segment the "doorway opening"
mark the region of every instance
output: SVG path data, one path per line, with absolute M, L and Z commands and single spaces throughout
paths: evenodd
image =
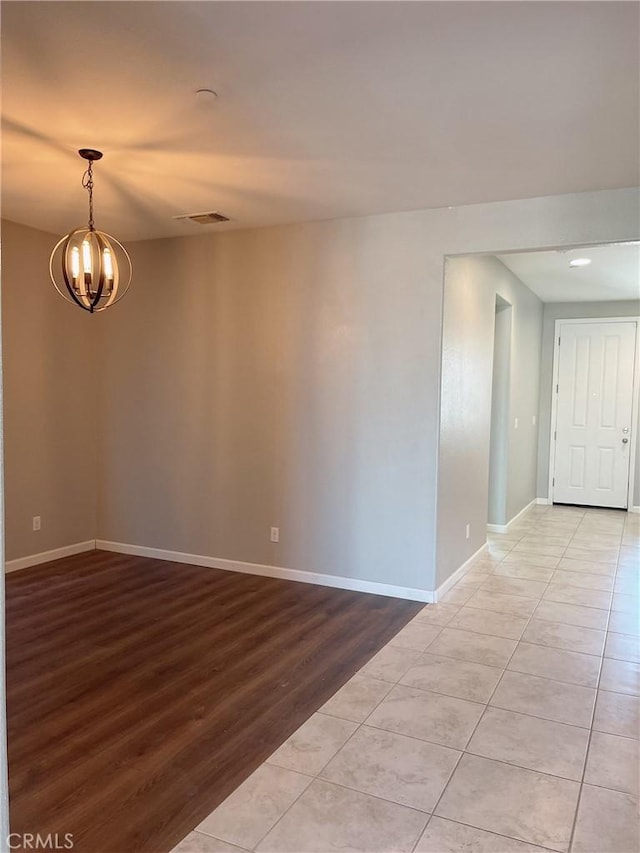
M 436 587 L 445 589 L 453 575 L 488 548 L 487 532 L 503 534 L 517 530 L 537 504 L 581 503 L 587 506 L 614 506 L 640 513 L 640 450 L 638 446 L 638 384 L 640 373 L 640 353 L 625 356 L 627 374 L 632 365 L 636 378 L 632 407 L 621 407 L 617 373 L 613 368 L 621 342 L 615 343 L 612 331 L 602 345 L 601 364 L 593 368 L 602 392 L 601 408 L 604 420 L 617 426 L 616 455 L 627 454 L 623 474 L 623 500 L 565 499 L 557 493 L 555 422 L 557 353 L 556 323 L 630 323 L 640 338 L 640 307 L 637 272 L 640 264 L 640 240 L 598 245 L 448 256 L 445 266 L 442 344 L 436 557 Z M 614 486 L 613 448 L 597 447 L 596 478 L 601 493 Z M 565 465 L 577 475 L 580 451 L 565 452 Z
M 495 304 L 495 313 L 491 410 L 489 468 L 488 525 L 504 526 L 507 522 L 507 485 L 509 429 L 509 410 L 511 363 L 512 304 L 496 293 Z

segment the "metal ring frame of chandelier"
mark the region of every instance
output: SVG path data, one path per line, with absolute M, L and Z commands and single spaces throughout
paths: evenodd
M 82 187 L 88 191 L 89 213 L 88 226 L 77 228 L 61 238 L 52 251 L 49 264 L 50 276 L 56 290 L 65 300 L 90 313 L 97 313 L 117 303 L 127 294 L 132 278 L 132 266 L 130 256 L 120 241 L 106 233 L 95 229 L 93 213 L 93 162 L 102 158 L 102 152 L 95 149 L 79 149 L 78 154 L 89 163 L 82 179 Z
M 91 313 L 98 313 L 120 301 L 128 292 L 132 278 L 132 266 L 129 254 L 121 242 L 112 236 L 98 230 L 84 226 L 75 229 L 60 239 L 51 253 L 49 267 L 50 276 L 55 289 L 66 302 L 72 302 L 82 309 Z M 116 281 L 109 297 L 102 302 L 104 290 L 104 281 L 102 276 L 98 276 L 98 285 L 94 293 L 77 291 L 70 280 L 66 260 L 68 250 L 74 238 L 79 238 L 82 234 L 84 239 L 78 239 L 81 244 L 87 235 L 93 235 L 99 246 L 101 256 L 105 249 L 113 251 L 114 244 L 120 249 L 126 261 L 127 269 L 127 276 L 124 284 Z M 64 289 L 56 279 L 55 266 L 60 269 L 64 285 Z M 115 275 L 120 276 L 120 265 L 118 263 Z M 58 258 L 58 252 L 61 248 L 61 252 Z

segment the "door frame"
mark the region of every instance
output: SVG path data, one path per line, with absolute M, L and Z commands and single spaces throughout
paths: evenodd
M 558 395 L 556 389 L 558 384 L 559 370 L 559 340 L 563 325 L 610 323 L 635 323 L 636 329 L 633 374 L 631 427 L 632 433 L 632 441 L 630 450 L 627 501 L 627 512 L 640 512 L 640 506 L 633 505 L 636 483 L 636 449 L 638 442 L 637 430 L 640 425 L 638 418 L 638 409 L 640 397 L 640 316 L 634 315 L 625 317 L 597 317 L 565 319 L 556 319 L 554 327 L 554 337 L 551 410 L 550 429 L 548 487 L 548 495 L 547 504 L 552 505 L 553 501 L 556 448 L 554 434 L 557 428 L 557 405 Z

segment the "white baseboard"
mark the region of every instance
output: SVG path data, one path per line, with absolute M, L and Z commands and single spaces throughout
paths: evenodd
M 487 524 L 487 530 L 490 532 L 503 533 L 507 533 L 510 527 L 514 524 L 529 510 L 540 501 L 545 500 L 535 498 L 511 519 L 510 521 L 503 525 L 495 524 Z
M 544 505 L 553 505 L 553 501 L 548 498 L 536 498 L 536 503 Z M 628 512 L 633 513 L 640 514 L 640 506 L 633 505 L 629 505 L 627 509 Z
M 88 541 L 73 544 L 16 559 L 6 562 L 4 567 L 5 573 L 7 573 L 34 566 L 54 560 L 94 550 L 96 546 L 95 540 L 86 540 Z
M 439 586 L 433 594 L 433 603 L 438 602 L 460 579 L 470 569 L 473 562 L 483 553 L 488 549 L 486 541 L 481 547 L 458 568 Z
M 264 565 L 167 550 L 157 548 L 100 540 L 95 540 L 97 549 L 205 567 L 282 579 L 386 596 L 424 602 L 433 602 L 433 592 L 429 591 L 340 576 L 336 576 L 274 566 Z

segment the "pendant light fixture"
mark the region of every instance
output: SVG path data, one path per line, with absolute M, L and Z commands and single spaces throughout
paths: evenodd
M 60 240 L 53 249 L 50 259 L 50 277 L 56 289 L 66 300 L 91 313 L 99 312 L 111 306 L 124 297 L 130 285 L 132 273 L 131 261 L 125 248 L 118 240 L 94 227 L 93 210 L 93 163 L 103 157 L 102 152 L 94 149 L 79 149 L 78 154 L 89 163 L 82 179 L 82 185 L 89 193 L 89 218 L 87 226 L 74 229 Z

